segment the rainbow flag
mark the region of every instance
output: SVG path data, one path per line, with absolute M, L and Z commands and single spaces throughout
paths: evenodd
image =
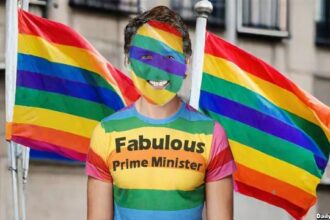
M 316 189 L 327 165 L 330 149 L 330 108 L 299 88 L 292 82 L 268 64 L 211 33 L 207 33 L 202 84 L 200 100 L 200 109 L 208 115 L 220 122 L 226 130 L 237 166 L 237 171 L 234 175 L 235 190 L 243 194 L 254 197 L 284 209 L 297 219 L 302 217 L 316 201 Z
M 12 122 L 7 124 L 7 139 L 34 149 L 52 151 L 73 159 L 84 161 L 86 156 L 92 131 L 98 122 L 105 117 L 138 99 L 138 95 L 130 79 L 115 68 L 103 57 L 79 34 L 65 25 L 41 18 L 20 9 L 19 16 L 18 57 L 16 91 L 15 103 Z

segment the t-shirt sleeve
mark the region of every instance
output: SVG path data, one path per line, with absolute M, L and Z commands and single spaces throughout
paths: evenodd
M 234 160 L 228 141 L 227 136 L 222 126 L 217 122 L 215 122 L 213 136 L 209 161 L 207 167 L 205 179 L 206 182 L 210 182 L 219 180 L 224 178 L 232 174 L 236 170 L 236 166 Z
M 109 153 L 109 149 L 108 145 L 109 141 L 109 135 L 106 134 L 100 123 L 95 127 L 95 128 L 92 135 L 86 161 L 86 173 L 87 175 L 102 181 L 112 183 L 112 177 L 110 173 L 108 163 L 107 165 L 107 160 Z

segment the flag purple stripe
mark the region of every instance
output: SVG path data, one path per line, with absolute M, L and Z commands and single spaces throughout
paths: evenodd
M 315 155 L 319 157 L 318 162 L 319 160 L 318 166 L 322 167 L 326 166 L 326 160 L 323 154 L 314 142 L 305 134 L 298 129 L 286 124 L 279 120 L 241 104 L 219 96 L 203 91 L 200 92 L 202 97 L 200 105 L 214 112 L 238 121 L 258 129 L 267 133 L 291 142 L 312 151 Z

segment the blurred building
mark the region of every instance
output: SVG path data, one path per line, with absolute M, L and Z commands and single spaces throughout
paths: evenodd
M 304 89 L 318 98 L 326 104 L 330 106 L 330 0 L 236 0 L 236 14 L 227 14 L 225 0 L 212 0 L 214 10 L 208 21 L 208 29 L 226 38 L 230 27 L 226 26 L 226 17 L 235 18 L 236 44 L 240 47 L 261 58 L 275 67 Z M 69 25 L 84 36 L 114 65 L 125 72 L 123 45 L 123 30 L 128 21 L 129 17 L 157 5 L 166 5 L 179 12 L 186 21 L 191 31 L 192 41 L 194 37 L 195 16 L 193 12 L 193 5 L 197 0 L 34 0 L 30 0 L 30 11 L 53 20 Z M 32 163 L 27 191 L 28 197 L 28 219 L 34 220 L 45 219 L 85 219 L 86 207 L 86 178 L 83 173 L 83 166 L 62 166 L 39 163 Z M 235 195 L 235 219 L 274 219 L 291 219 L 284 211 L 254 199 L 239 195 Z M 1 146 L 0 151 L 0 220 L 11 219 L 11 197 L 10 176 L 6 169 L 6 150 Z M 0 0 L 0 95 L 1 99 L 0 116 L 0 136 L 4 135 L 4 97 L 5 7 L 5 0 Z M 319 202 L 310 212 L 305 219 L 316 219 L 316 213 L 330 213 L 330 170 L 329 168 L 321 185 L 318 189 Z M 189 85 L 186 85 L 184 94 L 188 94 Z

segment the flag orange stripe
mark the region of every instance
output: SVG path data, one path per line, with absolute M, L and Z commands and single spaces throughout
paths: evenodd
M 237 168 L 238 168 L 234 175 L 235 180 L 245 183 L 253 187 L 271 194 L 291 202 L 296 206 L 298 206 L 304 209 L 308 209 L 311 204 L 315 203 L 316 197 L 294 186 L 272 177 L 261 173 L 236 162 Z
M 27 138 L 39 141 L 47 142 L 65 148 L 70 149 L 77 152 L 86 154 L 88 150 L 89 144 L 89 139 L 84 137 L 57 130 L 49 128 L 33 125 L 17 123 L 12 123 L 12 132 L 15 136 Z

